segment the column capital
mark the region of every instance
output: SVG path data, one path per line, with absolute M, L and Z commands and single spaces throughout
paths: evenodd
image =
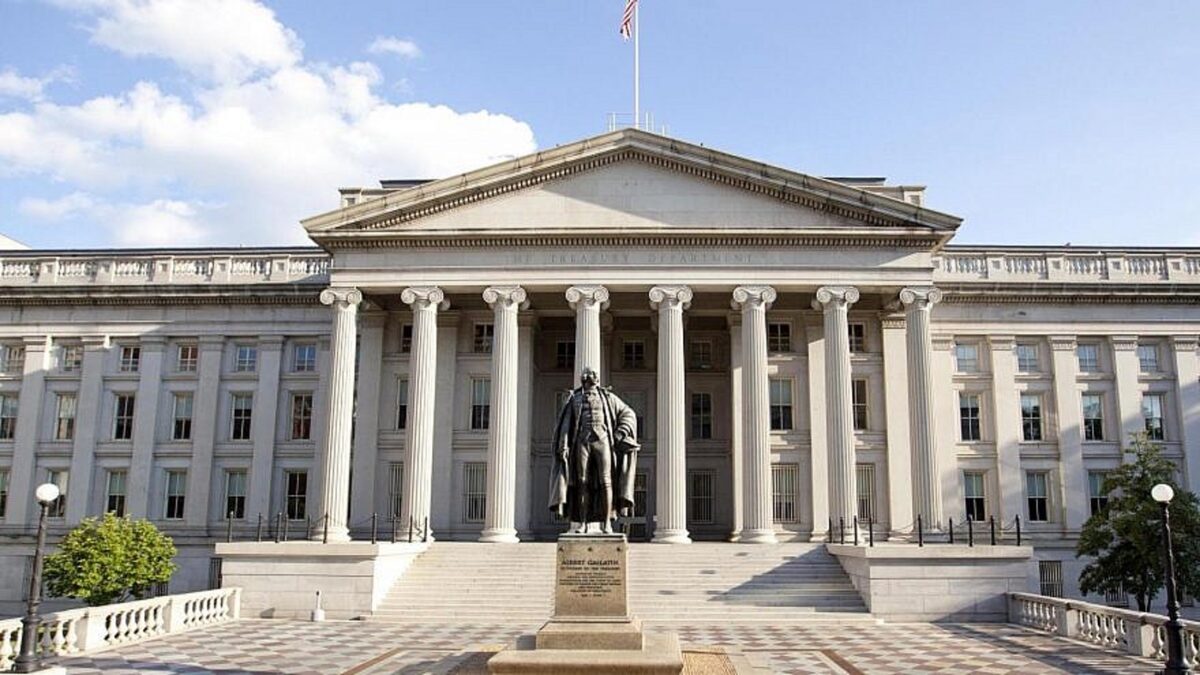
M 26 336 L 21 339 L 27 353 L 36 350 L 45 350 L 49 348 L 51 344 L 51 340 L 49 336 L 43 334 L 35 336 Z
M 432 306 L 438 309 L 444 310 L 449 308 L 449 302 L 445 300 L 444 292 L 438 286 L 415 286 L 404 289 L 401 294 L 401 301 L 412 306 L 414 310 L 426 308 Z
M 322 304 L 335 306 L 338 309 L 344 309 L 352 305 L 357 305 L 362 302 L 363 298 L 362 294 L 357 288 L 349 287 L 330 287 L 321 291 L 319 298 Z
M 731 305 L 734 310 L 741 310 L 761 306 L 765 311 L 776 300 L 777 294 L 773 287 L 762 285 L 748 285 L 746 286 L 739 286 L 734 289 L 732 296 Z
M 265 335 L 260 337 L 258 348 L 265 351 L 281 351 L 284 345 L 285 337 L 281 335 Z
M 1195 352 L 1200 342 L 1200 337 L 1193 335 L 1176 335 L 1171 337 L 1171 342 L 1175 351 L 1180 352 Z
M 199 347 L 203 350 L 219 350 L 223 348 L 226 338 L 224 335 L 201 335 L 198 339 Z
M 655 286 L 650 289 L 649 296 L 652 309 L 658 309 L 663 306 L 668 307 L 679 306 L 683 309 L 687 309 L 693 297 L 693 293 L 689 286 Z
M 565 296 L 572 309 L 578 309 L 581 304 L 585 306 L 592 305 L 597 305 L 602 309 L 608 305 L 609 299 L 609 290 L 603 286 L 594 286 L 586 285 L 584 286 L 571 286 L 565 291 Z
M 1052 335 L 1048 338 L 1053 351 L 1064 351 L 1071 352 L 1075 351 L 1077 344 L 1076 336 L 1072 335 Z
M 1138 344 L 1138 336 L 1134 335 L 1112 335 L 1110 339 L 1114 351 L 1136 351 Z
M 890 330 L 905 329 L 907 324 L 907 318 L 902 314 L 885 313 L 880 315 L 881 328 L 885 330 Z
M 986 339 L 992 351 L 1012 351 L 1015 345 L 1016 339 L 1014 335 L 989 335 Z
M 816 291 L 813 303 L 813 308 L 818 310 L 845 309 L 859 300 L 860 296 L 858 289 L 852 286 L 823 286 Z
M 929 309 L 935 304 L 941 302 L 944 293 L 939 289 L 935 287 L 930 286 L 928 287 L 907 287 L 902 289 L 899 294 L 899 301 L 910 310 L 916 310 Z
M 109 348 L 110 342 L 109 336 L 105 335 L 87 335 L 81 337 L 81 341 L 86 351 L 101 350 Z
M 935 351 L 949 351 L 954 349 L 956 341 L 954 335 L 942 334 L 931 335 L 931 349 Z
M 482 296 L 485 302 L 494 309 L 524 309 L 528 307 L 527 294 L 521 286 L 490 286 L 483 291 Z

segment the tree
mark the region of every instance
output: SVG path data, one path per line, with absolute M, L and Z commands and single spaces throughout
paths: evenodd
M 1134 453 L 1134 461 L 1124 464 L 1106 478 L 1102 489 L 1108 497 L 1107 505 L 1089 518 L 1081 532 L 1076 555 L 1093 557 L 1080 575 L 1080 588 L 1084 594 L 1125 592 L 1135 596 L 1139 611 L 1149 611 L 1150 604 L 1166 583 L 1162 545 L 1162 507 L 1150 497 L 1153 486 L 1160 483 L 1171 484 L 1176 496 L 1170 504 L 1172 539 L 1176 557 L 1175 566 L 1180 593 L 1200 595 L 1200 509 L 1195 495 L 1180 488 L 1175 481 L 1175 464 L 1163 457 L 1159 446 L 1140 433 L 1133 436 L 1129 452 Z
M 65 536 L 57 552 L 45 559 L 45 578 L 49 595 L 56 597 L 73 597 L 93 606 L 145 597 L 153 585 L 168 581 L 177 567 L 172 561 L 177 551 L 170 537 L 163 534 L 149 521 L 120 518 L 109 512 L 101 518 L 87 518 Z

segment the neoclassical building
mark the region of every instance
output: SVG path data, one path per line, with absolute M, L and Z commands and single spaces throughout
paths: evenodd
M 1077 594 L 1073 542 L 1090 512 L 1103 503 L 1102 476 L 1121 464 L 1128 434 L 1146 429 L 1178 465 L 1181 484 L 1200 491 L 1200 249 L 954 246 L 961 219 L 925 207 L 923 187 L 886 185 L 882 179 L 818 178 L 637 130 L 622 130 L 436 181 L 384 181 L 379 188 L 341 189 L 339 208 L 302 222 L 315 248 L 11 252 L 0 258 L 0 589 L 16 600 L 35 516 L 32 487 L 50 479 L 64 489 L 51 514 L 56 532 L 105 510 L 151 518 L 177 539 L 183 568 L 172 591 L 206 585 L 214 541 L 276 534 L 341 539 L 428 527 L 435 538 L 503 542 L 550 538 L 564 527 L 546 509 L 554 417 L 582 367 L 589 364 L 640 416 L 639 511 L 621 524 L 636 538 L 659 542 L 819 540 L 869 528 L 876 537 L 911 537 L 917 521 L 931 538 L 993 527 L 1011 541 L 1019 518 L 1024 539 L 1036 545 L 1045 589 Z

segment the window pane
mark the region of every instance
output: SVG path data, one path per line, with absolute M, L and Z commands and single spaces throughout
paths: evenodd
M 173 440 L 189 440 L 191 437 L 191 433 L 193 413 L 193 395 L 190 393 L 179 393 L 174 396 L 174 413 L 172 433 Z
M 398 382 L 398 402 L 397 425 L 397 429 L 405 429 L 407 422 L 408 398 L 408 379 L 400 379 Z
M 1084 394 L 1082 398 L 1084 433 L 1084 439 L 1090 441 L 1099 441 L 1104 439 L 1102 411 L 1102 399 L 1100 395 Z
M 1038 353 L 1037 346 L 1032 344 L 1018 344 L 1016 348 L 1018 364 L 1018 370 L 1021 372 L 1036 372 L 1038 369 Z
M 976 345 L 972 344 L 956 344 L 956 351 L 957 370 L 960 372 L 976 372 L 978 369 L 978 349 Z
M 1085 373 L 1096 372 L 1099 370 L 1098 357 L 1098 347 L 1094 344 L 1081 344 L 1077 346 L 1077 356 L 1080 371 Z
M 245 518 L 246 476 L 246 472 L 241 470 L 231 470 L 226 472 L 225 491 L 225 506 L 223 514 L 224 518 L 241 519 Z
M 474 430 L 485 430 L 489 428 L 490 405 L 490 379 L 479 378 L 472 380 L 472 402 L 470 428 Z
M 113 440 L 132 440 L 135 397 L 132 395 L 117 395 L 115 402 L 113 436 Z
M 468 523 L 483 522 L 486 510 L 486 463 L 478 462 L 469 462 L 463 464 L 464 498 L 464 521 Z
M 169 519 L 182 519 L 184 515 L 186 486 L 186 471 L 172 470 L 166 473 L 166 490 L 165 511 L 164 518 Z
M 231 440 L 251 440 L 252 406 L 253 398 L 251 394 L 236 394 L 232 396 L 231 413 Z
M 194 345 L 181 345 L 178 347 L 177 362 L 177 370 L 180 372 L 194 372 L 197 370 L 198 358 L 198 346 Z
M 1145 427 L 1148 437 L 1152 440 L 1164 440 L 1165 434 L 1163 416 L 1163 403 L 1162 396 L 1158 394 L 1145 394 L 1142 400 L 1142 411 L 1144 419 Z
M 690 523 L 703 524 L 713 523 L 713 472 L 706 470 L 694 470 L 688 472 L 687 496 L 688 502 L 688 511 L 687 518 Z
M 873 522 L 875 515 L 875 466 L 871 464 L 857 464 L 856 468 L 857 512 L 860 523 Z
M 476 353 L 489 353 L 493 350 L 494 328 L 494 324 L 490 323 L 475 323 L 474 328 L 473 351 Z
M 791 323 L 768 323 L 768 352 L 791 352 Z
M 1028 441 L 1042 441 L 1042 419 L 1041 400 L 1040 396 L 1023 394 L 1021 398 L 1021 405 L 1023 440 Z
M 1137 353 L 1139 360 L 1140 370 L 1143 372 L 1156 372 L 1159 370 L 1157 345 L 1151 344 L 1144 344 L 1137 347 Z
M 798 466 L 794 464 L 772 464 L 772 471 L 773 511 L 774 521 L 778 523 L 788 523 L 797 522 L 798 518 L 796 491 L 798 480 Z
M 294 355 L 293 370 L 296 372 L 316 372 L 316 345 L 312 344 L 297 344 L 295 348 Z
M 712 399 L 711 394 L 704 392 L 697 392 L 692 394 L 691 401 L 691 437 L 697 439 L 712 439 Z
M 257 347 L 249 345 L 240 345 L 236 348 L 234 368 L 235 372 L 252 372 L 256 370 L 257 360 Z
M 403 463 L 391 463 L 389 466 L 390 479 L 389 484 L 389 501 L 392 506 L 392 517 L 395 519 L 401 518 L 403 501 Z
M 960 425 L 961 441 L 981 441 L 980 410 L 980 397 L 976 394 L 960 393 Z
M 849 337 L 849 348 L 852 353 L 862 353 L 866 351 L 865 344 L 866 340 L 865 336 L 866 330 L 865 324 L 857 323 L 852 323 L 848 325 Z
M 862 379 L 852 380 L 852 405 L 853 419 L 852 421 L 854 430 L 866 430 L 868 427 L 868 400 L 867 381 Z
M 287 471 L 285 475 L 286 484 L 285 501 L 285 509 L 286 517 L 290 520 L 301 520 L 307 518 L 307 471 Z
M 292 413 L 291 440 L 309 440 L 311 436 L 313 396 L 309 393 L 293 394 L 292 401 Z

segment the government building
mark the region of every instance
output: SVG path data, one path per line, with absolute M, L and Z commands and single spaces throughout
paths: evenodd
M 1044 592 L 1078 596 L 1075 541 L 1087 517 L 1104 503 L 1103 477 L 1122 463 L 1130 434 L 1146 431 L 1178 466 L 1180 484 L 1200 492 L 1200 249 L 954 246 L 961 219 L 927 207 L 922 186 L 889 185 L 879 178 L 819 178 L 637 130 L 620 130 L 452 177 L 341 189 L 338 209 L 302 221 L 314 248 L 3 251 L 0 263 L 0 587 L 9 603 L 21 599 L 37 512 L 32 489 L 43 481 L 58 483 L 63 495 L 50 509 L 52 540 L 83 518 L 109 512 L 149 518 L 176 540 L 181 568 L 169 590 L 194 590 L 214 583 L 214 542 L 282 536 L 340 541 L 414 532 L 441 540 L 508 542 L 551 539 L 566 527 L 546 509 L 555 419 L 581 368 L 589 364 L 639 416 L 638 510 L 620 522 L 633 539 L 678 545 L 697 540 L 731 541 L 730 546 L 852 538 L 899 539 L 965 537 L 968 529 L 1034 545 Z

